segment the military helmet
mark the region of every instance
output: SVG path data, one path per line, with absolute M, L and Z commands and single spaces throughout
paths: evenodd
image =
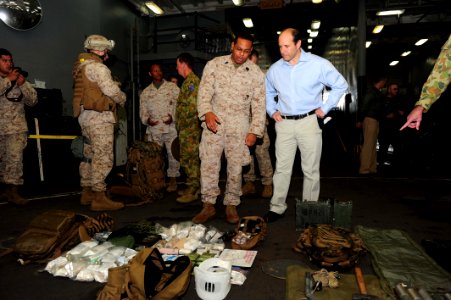
M 113 40 L 109 40 L 103 36 L 101 35 L 91 35 L 86 38 L 86 39 L 84 43 L 84 48 L 87 49 L 103 51 L 107 49 L 111 51 L 114 47 L 115 43 Z

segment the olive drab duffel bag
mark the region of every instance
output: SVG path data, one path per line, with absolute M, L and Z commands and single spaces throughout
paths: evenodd
M 26 229 L 16 240 L 13 249 L 14 253 L 20 258 L 23 264 L 31 262 L 47 262 L 59 256 L 65 251 L 70 249 L 81 242 L 91 239 L 96 233 L 104 231 L 111 231 L 114 223 L 112 217 L 103 213 L 93 218 L 85 215 L 76 213 L 72 211 L 58 210 L 49 210 L 38 215 L 32 220 Z
M 157 248 L 144 248 L 126 265 L 119 267 L 109 269 L 107 282 L 103 289 L 97 294 L 97 300 L 109 300 L 113 299 L 117 300 L 124 299 L 143 300 L 147 299 L 158 300 L 170 300 L 177 299 L 185 294 L 190 282 L 192 269 L 192 264 L 188 256 L 181 256 L 173 261 L 164 261 L 161 254 Z

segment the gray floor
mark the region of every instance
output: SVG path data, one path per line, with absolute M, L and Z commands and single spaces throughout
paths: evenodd
M 353 225 L 361 225 L 378 228 L 395 228 L 405 230 L 418 244 L 424 239 L 451 239 L 450 213 L 451 205 L 450 178 L 442 177 L 414 177 L 408 178 L 399 174 L 395 176 L 388 173 L 370 178 L 353 176 L 354 168 L 343 168 L 326 164 L 321 181 L 321 195 L 342 200 L 353 201 Z M 271 276 L 262 271 L 262 267 L 270 262 L 292 260 L 308 265 L 306 258 L 292 251 L 291 247 L 299 233 L 295 229 L 295 197 L 300 194 L 303 180 L 295 170 L 288 198 L 288 210 L 285 218 L 269 225 L 269 234 L 263 244 L 258 248 L 258 255 L 243 286 L 233 286 L 226 299 L 285 299 L 285 280 Z M 42 271 L 43 265 L 19 265 L 13 253 L 0 258 L 0 299 L 95 299 L 96 292 L 101 288 L 103 284 L 78 282 L 65 278 L 57 278 Z M 63 184 L 55 185 L 50 182 L 35 182 L 24 187 L 23 193 L 34 200 L 28 205 L 20 207 L 0 202 L 0 244 L 1 250 L 12 245 L 16 237 L 24 230 L 31 219 L 40 213 L 50 209 L 64 209 L 95 216 L 96 214 L 79 205 L 79 189 L 73 184 Z M 115 219 L 115 229 L 147 218 L 167 226 L 173 223 L 188 220 L 201 209 L 201 201 L 183 205 L 175 202 L 174 193 L 155 203 L 136 207 L 128 207 L 123 210 L 109 213 Z M 269 200 L 258 197 L 243 197 L 239 210 L 240 215 L 262 215 L 267 211 Z M 207 223 L 223 231 L 233 230 L 234 226 L 226 223 L 223 207 L 218 200 L 217 207 L 218 213 L 217 218 Z M 184 299 L 198 299 L 193 278 Z M 365 272 L 372 272 L 368 257 L 362 260 Z

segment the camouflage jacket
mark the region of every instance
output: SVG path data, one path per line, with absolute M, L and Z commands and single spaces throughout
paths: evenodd
M 176 109 L 176 123 L 178 131 L 185 129 L 192 128 L 197 128 L 199 124 L 197 116 L 197 101 L 198 91 L 200 80 L 192 71 L 185 79 L 182 85 L 178 99 Z
M 11 85 L 11 81 L 7 78 L 0 77 L 0 135 L 3 135 L 19 133 L 23 133 L 28 131 L 27 122 L 26 122 L 24 105 L 30 106 L 34 106 L 38 101 L 37 93 L 30 83 L 26 82 L 20 86 L 15 85 L 10 91 Z
M 415 105 L 419 105 L 423 107 L 425 112 L 429 110 L 431 106 L 440 96 L 446 89 L 450 82 L 451 78 L 451 54 L 450 50 L 451 44 L 451 34 L 446 43 L 444 44 L 435 64 L 427 80 L 423 86 L 421 93 L 420 98 Z
M 169 133 L 169 126 L 174 126 L 176 118 L 175 111 L 180 89 L 179 89 L 177 85 L 164 79 L 162 85 L 157 89 L 153 83 L 144 89 L 140 96 L 140 118 L 143 124 L 148 126 L 146 133 Z M 168 125 L 162 122 L 170 113 L 174 122 Z M 151 126 L 147 123 L 149 118 L 153 121 L 158 121 L 158 125 Z
M 218 127 L 218 133 L 222 130 L 231 133 L 239 133 L 244 135 L 248 133 L 253 133 L 262 138 L 265 126 L 266 110 L 265 89 L 264 74 L 257 65 L 248 60 L 241 65 L 236 66 L 231 59 L 231 55 L 227 55 L 212 59 L 205 66 L 199 88 L 198 101 L 198 116 L 203 121 L 206 113 L 211 112 L 215 113 L 221 121 Z M 252 110 L 252 118 L 249 117 Z M 206 124 L 202 122 L 203 128 Z
M 74 65 L 72 74 L 75 81 L 79 68 L 85 67 L 85 74 L 88 80 L 97 83 L 102 93 L 118 104 L 123 106 L 126 101 L 126 94 L 120 90 L 119 83 L 113 80 L 111 72 L 106 65 L 105 66 L 99 56 L 91 53 L 81 53 Z M 82 107 L 80 115 L 78 118 L 80 125 L 85 126 L 107 123 L 116 123 L 115 114 L 111 111 L 98 112 L 93 110 L 83 110 Z

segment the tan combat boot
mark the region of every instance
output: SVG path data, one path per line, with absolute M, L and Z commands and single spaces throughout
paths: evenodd
M 239 221 L 239 216 L 237 212 L 236 207 L 235 205 L 227 205 L 226 208 L 226 218 L 228 223 L 235 224 Z
M 2 196 L 2 198 L 6 198 L 8 202 L 13 203 L 17 205 L 24 205 L 28 203 L 28 200 L 19 195 L 18 190 L 18 186 L 14 185 L 8 185 L 7 188 Z
M 256 193 L 256 189 L 254 183 L 250 181 L 248 181 L 243 185 L 241 189 L 242 193 L 243 196 L 247 195 L 254 194 Z
M 177 189 L 177 185 L 176 178 L 174 177 L 170 177 L 170 180 L 168 184 L 167 185 L 166 191 L 169 192 L 175 192 Z
M 104 191 L 100 192 L 94 192 L 95 195 L 90 208 L 93 211 L 118 210 L 124 208 L 124 204 L 122 203 L 113 201 L 107 197 Z
M 203 208 L 200 213 L 193 217 L 192 222 L 197 224 L 204 223 L 208 220 L 214 217 L 216 213 L 214 205 L 210 203 L 205 202 L 203 205 Z
M 191 188 L 191 187 L 185 190 L 184 189 L 184 194 L 181 195 L 176 198 L 176 201 L 180 203 L 189 203 L 194 201 L 198 199 L 199 198 L 199 194 L 200 192 L 198 188 Z
M 90 205 L 92 202 L 95 196 L 94 192 L 92 191 L 91 187 L 83 187 L 81 196 L 80 200 L 80 204 L 83 205 Z
M 261 196 L 261 197 L 266 198 L 271 198 L 273 194 L 273 188 L 272 184 L 270 185 L 263 185 L 263 190 Z

